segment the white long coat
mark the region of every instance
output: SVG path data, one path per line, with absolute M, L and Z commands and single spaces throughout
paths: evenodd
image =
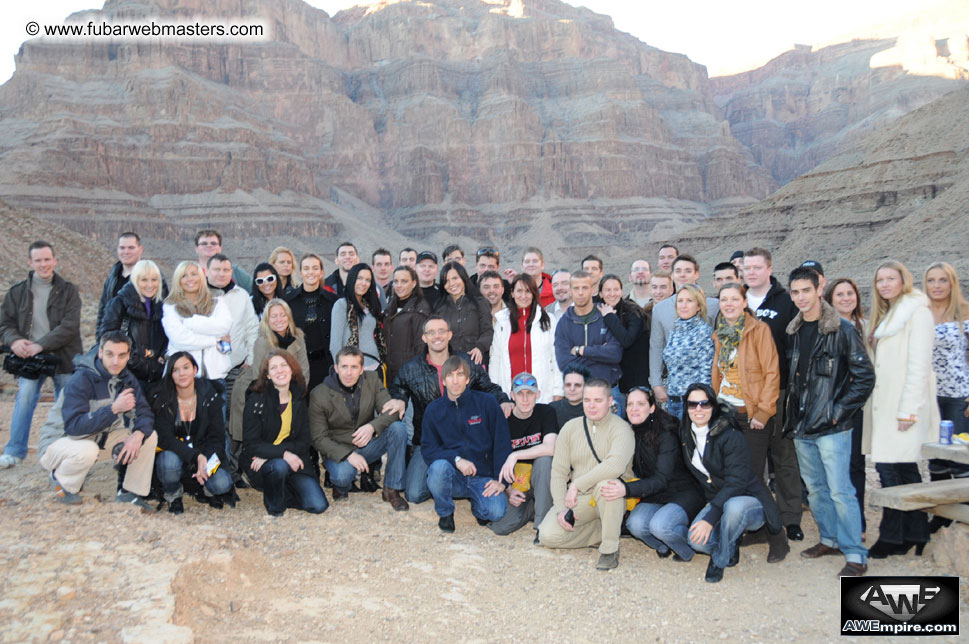
M 874 336 L 877 340 L 873 361 L 876 375 L 874 390 L 865 408 L 863 443 L 863 452 L 870 453 L 875 463 L 892 463 L 915 462 L 921 460 L 921 444 L 937 439 L 940 415 L 936 397 L 936 379 L 932 364 L 934 336 L 934 320 L 925 295 L 918 291 L 902 296 L 875 330 Z M 898 420 L 913 417 L 918 419 L 905 433 L 898 430 Z

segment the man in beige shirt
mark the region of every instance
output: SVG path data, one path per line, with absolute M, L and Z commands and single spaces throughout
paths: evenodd
M 598 378 L 586 380 L 583 392 L 583 416 L 568 421 L 560 432 L 552 459 L 551 488 L 553 507 L 546 515 L 539 528 L 539 538 L 542 545 L 549 548 L 582 548 L 598 544 L 600 555 L 596 569 L 607 570 L 618 567 L 621 524 L 625 508 L 625 499 L 604 500 L 601 493 L 602 484 L 631 473 L 630 468 L 635 446 L 634 434 L 628 423 L 610 412 L 612 400 L 610 383 Z

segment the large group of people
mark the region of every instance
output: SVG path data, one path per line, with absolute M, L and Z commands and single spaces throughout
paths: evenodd
M 0 338 L 14 358 L 7 370 L 19 376 L 15 408 L 0 468 L 15 467 L 26 457 L 33 413 L 45 378 L 52 377 L 56 399 L 40 432 L 38 458 L 60 503 L 78 504 L 86 475 L 103 452 L 118 468 L 117 501 L 181 515 L 186 491 L 211 509 L 236 505 L 238 487 L 259 490 L 267 513 L 277 517 L 290 508 L 318 514 L 355 493 L 377 491 L 395 512 L 432 499 L 440 531 L 454 532 L 455 498 L 468 498 L 476 521 L 503 536 L 532 524 L 535 544 L 549 548 L 598 547 L 601 571 L 618 566 L 621 535 L 630 535 L 672 562 L 690 561 L 698 552 L 710 556 L 704 579 L 715 583 L 740 560 L 741 547 L 766 541 L 769 564 L 784 560 L 793 541 L 801 541 L 804 499 L 818 527 L 819 542 L 799 553 L 804 557 L 844 556 L 841 576 L 865 575 L 869 559 L 922 551 L 931 534 L 947 523 L 916 511 L 883 509 L 876 542 L 865 548 L 865 454 L 870 455 L 883 487 L 919 482 L 920 449 L 944 418 L 961 434 L 969 424 L 969 309 L 953 267 L 941 261 L 928 266 L 919 291 L 907 267 L 891 260 L 876 267 L 867 318 L 857 283 L 847 276 L 827 281 L 819 261 L 804 261 L 780 281 L 765 247 L 739 251 L 714 267 L 710 294 L 701 287 L 698 260 L 667 243 L 660 248 L 654 271 L 646 257 L 631 262 L 627 287 L 599 256 L 588 255 L 573 269 L 547 270 L 541 249 L 525 248 L 519 268 L 501 267 L 499 249 L 482 246 L 471 259 L 455 244 L 441 252 L 405 248 L 396 256 L 380 247 L 366 264 L 351 241 L 335 247 L 335 271 L 325 276 L 322 256 L 275 247 L 250 275 L 224 253 L 220 233 L 204 229 L 195 236 L 195 258 L 177 263 L 169 283 L 134 232 L 123 232 L 99 301 L 95 345 L 85 352 L 80 335 L 81 301 L 77 288 L 58 274 L 56 250 L 43 240 L 28 246 L 30 274 L 7 292 L 0 310 Z M 969 467 L 945 460 L 929 462 L 931 479 L 969 476 Z

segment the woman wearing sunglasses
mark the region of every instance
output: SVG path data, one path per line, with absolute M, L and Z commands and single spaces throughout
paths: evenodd
M 539 403 L 547 404 L 563 396 L 563 378 L 556 361 L 554 343 L 554 328 L 550 316 L 540 304 L 539 292 L 534 280 L 527 274 L 521 273 L 512 280 L 512 297 L 507 308 L 503 309 L 496 314 L 493 340 L 491 345 L 488 369 L 491 380 L 507 393 L 512 393 L 512 374 L 527 372 L 535 375 L 541 395 Z
M 261 319 L 266 304 L 274 298 L 283 298 L 284 289 L 276 269 L 270 264 L 264 262 L 257 265 L 254 274 L 252 291 L 250 295 L 255 313 Z
M 689 470 L 700 484 L 707 502 L 693 521 L 688 532 L 690 546 L 696 551 L 710 554 L 710 559 L 705 576 L 706 582 L 715 583 L 722 579 L 725 568 L 739 563 L 739 542 L 744 532 L 756 530 L 766 524 L 769 534 L 784 536 L 779 510 L 762 479 L 751 470 L 749 452 L 746 440 L 738 428 L 731 405 L 718 402 L 714 390 L 708 384 L 694 383 L 687 388 L 685 410 L 680 427 L 680 438 L 683 458 Z
M 687 531 L 690 521 L 705 504 L 699 485 L 687 469 L 679 453 L 678 420 L 656 406 L 655 397 L 650 389 L 638 385 L 628 392 L 626 402 L 626 416 L 635 434 L 635 449 L 631 467 L 636 479 L 628 481 L 614 480 L 606 482 L 602 488 L 602 496 L 609 501 L 622 497 L 640 499 L 626 519 L 626 526 L 629 533 L 655 550 L 661 559 L 673 554 L 676 561 L 690 561 L 695 553 L 687 541 Z

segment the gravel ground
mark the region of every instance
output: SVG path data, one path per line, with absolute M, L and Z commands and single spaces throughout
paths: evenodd
M 808 561 L 796 555 L 818 539 L 809 513 L 802 522 L 806 537 L 783 563 L 766 565 L 767 545 L 742 548 L 741 561 L 717 586 L 702 581 L 708 558 L 701 555 L 688 564 L 659 559 L 643 544 L 624 538 L 619 569 L 607 573 L 594 570 L 597 550 L 551 551 L 533 545 L 529 528 L 509 537 L 498 537 L 475 523 L 466 502 L 458 501 L 455 534 L 440 534 L 430 501 L 397 514 L 375 494 L 357 494 L 318 517 L 291 510 L 278 520 L 265 515 L 259 493 L 244 489 L 239 507 L 216 511 L 187 498 L 185 515 L 146 515 L 112 502 L 115 477 L 109 463 L 99 461 L 85 485 L 83 505 L 69 508 L 54 501 L 32 448 L 24 464 L 0 473 L 0 637 L 1 641 L 252 642 L 280 641 L 335 642 L 450 640 L 464 642 L 595 642 L 666 641 L 815 642 L 840 640 L 839 558 Z M 911 555 L 872 562 L 870 573 L 901 575 L 947 574 L 928 557 Z M 0 402 L 0 442 L 6 443 L 12 402 Z M 34 438 L 50 404 L 41 404 L 35 417 Z M 869 523 L 877 527 L 877 513 L 869 509 Z

